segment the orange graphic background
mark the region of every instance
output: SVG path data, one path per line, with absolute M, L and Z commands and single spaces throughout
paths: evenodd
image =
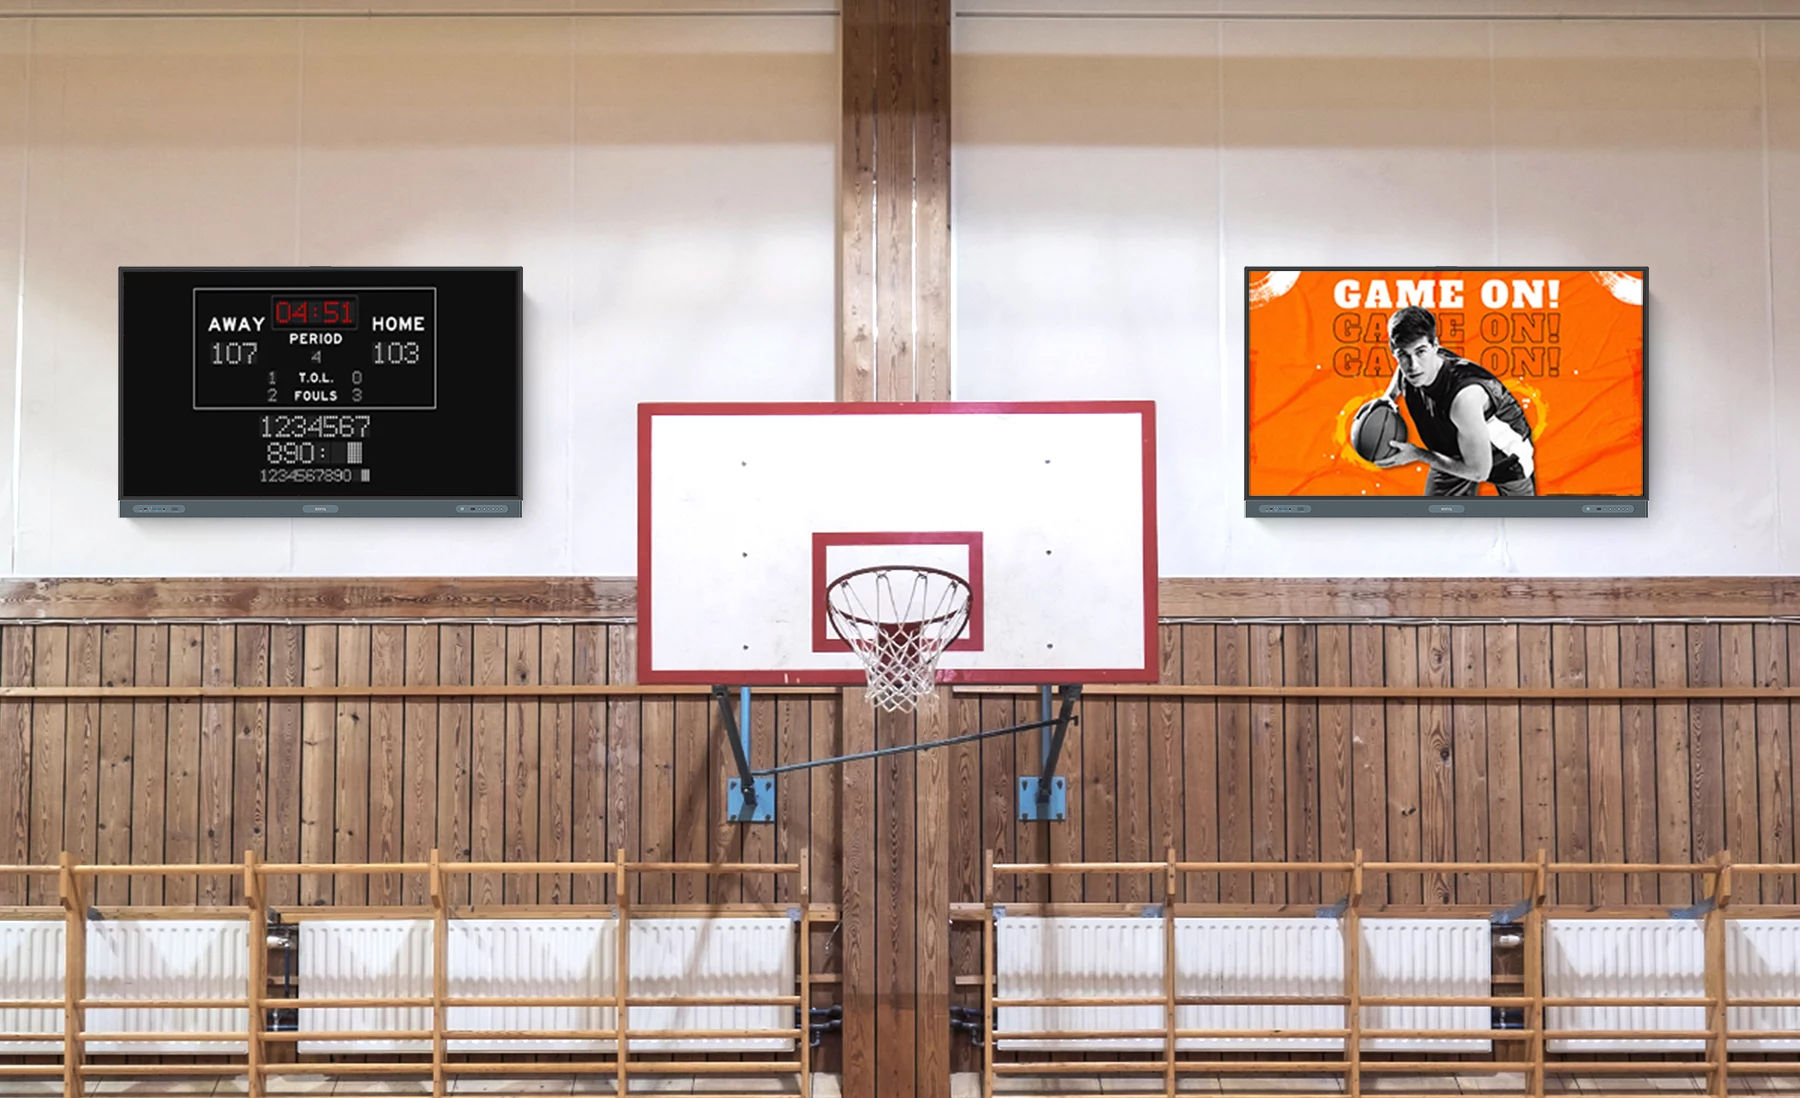
M 1251 270 L 1251 303 L 1247 318 L 1249 496 L 1421 495 L 1427 466 L 1421 463 L 1379 470 L 1349 447 L 1348 427 L 1359 406 L 1386 391 L 1394 366 L 1385 340 L 1389 307 L 1342 309 L 1334 298 L 1334 287 L 1342 279 L 1384 280 L 1462 279 L 1463 308 L 1434 308 L 1445 348 L 1494 371 L 1519 400 L 1532 427 L 1537 491 L 1541 495 L 1643 495 L 1643 307 L 1616 298 L 1596 272 L 1579 270 L 1363 271 L 1302 271 L 1290 289 L 1270 297 L 1283 280 Z M 1558 280 L 1558 307 L 1526 308 L 1486 308 L 1480 287 L 1491 279 Z M 1419 433 L 1408 415 L 1409 442 L 1419 443 Z M 1493 355 L 1504 356 L 1507 373 L 1489 363 Z M 1458 312 L 1463 320 L 1460 334 L 1449 327 Z

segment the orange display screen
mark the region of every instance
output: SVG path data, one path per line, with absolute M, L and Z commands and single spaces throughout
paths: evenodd
M 1644 375 L 1646 269 L 1248 270 L 1246 319 L 1247 497 L 1261 498 L 1454 495 L 1645 496 Z M 1383 398 L 1389 407 L 1358 421 L 1364 405 Z M 1406 431 L 1399 442 L 1390 413 L 1397 413 Z

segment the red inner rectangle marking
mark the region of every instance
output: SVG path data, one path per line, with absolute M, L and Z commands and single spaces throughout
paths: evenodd
M 813 652 L 843 652 L 851 650 L 849 644 L 831 634 L 826 604 L 828 549 L 833 546 L 906 545 L 961 545 L 967 549 L 970 596 L 969 618 L 965 635 L 951 644 L 948 651 L 983 651 L 984 598 L 982 545 L 984 535 L 979 531 L 881 531 L 877 532 L 817 532 L 813 533 Z M 894 564 L 905 564 L 905 559 L 897 559 Z

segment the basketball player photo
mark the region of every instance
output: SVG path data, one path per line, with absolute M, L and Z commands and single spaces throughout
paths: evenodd
M 1375 455 L 1374 465 L 1388 469 L 1417 461 L 1428 465 L 1423 494 L 1434 497 L 1474 496 L 1482 483 L 1491 483 L 1501 496 L 1535 496 L 1533 437 L 1519 402 L 1498 378 L 1482 367 L 1440 347 L 1435 316 L 1424 308 L 1412 306 L 1396 310 L 1389 319 L 1389 344 L 1397 366 L 1384 398 L 1391 405 L 1402 395 L 1423 446 L 1396 439 L 1388 440 L 1389 453 Z
M 1245 270 L 1245 503 L 1247 516 L 1641 516 L 1647 513 L 1644 374 L 1647 269 L 1457 268 L 1394 269 L 1336 267 Z

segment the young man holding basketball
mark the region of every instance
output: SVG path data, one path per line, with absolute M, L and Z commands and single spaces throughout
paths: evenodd
M 1518 401 L 1497 377 L 1480 366 L 1446 351 L 1438 344 L 1436 318 L 1422 307 L 1408 306 L 1394 311 L 1389 322 L 1389 340 L 1397 367 L 1384 399 L 1393 405 L 1402 393 L 1423 446 L 1390 440 L 1391 455 L 1375 461 L 1386 469 L 1422 460 L 1429 468 L 1423 495 L 1443 498 L 1478 495 L 1481 482 L 1492 482 L 1500 496 L 1535 496 L 1534 453 L 1531 432 Z

